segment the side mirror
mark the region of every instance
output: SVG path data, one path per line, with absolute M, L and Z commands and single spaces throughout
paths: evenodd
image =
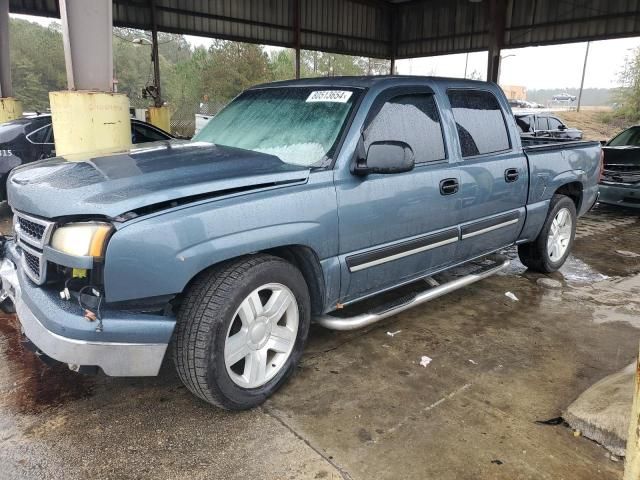
M 600 140 L 600 145 L 603 146 L 607 146 L 605 145 L 609 142 L 606 140 Z
M 558 130 L 566 130 L 567 128 L 567 126 L 563 124 L 561 124 L 558 126 Z
M 373 142 L 369 147 L 365 157 L 357 160 L 353 170 L 354 175 L 383 174 L 390 174 L 407 172 L 412 170 L 415 165 L 415 159 L 413 151 L 407 143 L 400 141 L 381 141 L 379 142 Z

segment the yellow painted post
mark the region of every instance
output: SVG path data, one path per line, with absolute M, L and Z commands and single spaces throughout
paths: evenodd
M 167 106 L 163 106 L 159 107 L 152 106 L 148 108 L 148 114 L 149 122 L 155 126 L 167 132 L 170 132 L 170 114 L 169 110 Z
M 23 112 L 22 109 L 22 105 L 20 101 L 12 97 L 7 97 L 5 98 L 0 98 L 0 123 L 1 123 L 16 119 L 21 117 Z
M 640 480 L 640 358 L 637 360 L 636 369 L 634 395 L 627 444 L 625 463 L 624 480 Z
M 50 92 L 49 96 L 51 105 L 52 121 L 55 140 L 56 154 L 64 156 L 71 155 L 70 160 L 83 158 L 81 157 L 71 158 L 76 154 L 102 154 L 125 151 L 131 147 L 131 122 L 129 112 L 129 101 L 127 95 L 107 92 L 87 91 L 69 91 Z

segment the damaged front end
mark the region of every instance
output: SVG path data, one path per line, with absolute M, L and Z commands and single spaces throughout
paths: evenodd
M 603 147 L 604 157 L 604 168 L 599 190 L 601 203 L 609 204 L 634 208 L 640 208 L 640 148 L 636 147 Z
M 75 371 L 85 372 L 100 369 L 110 376 L 152 376 L 158 373 L 175 325 L 175 318 L 158 313 L 144 313 L 114 307 L 104 303 L 103 275 L 104 255 L 112 226 L 104 221 L 63 223 L 15 211 L 14 222 L 15 237 L 0 237 L 0 275 L 2 286 L 0 297 L 6 306 L 13 306 L 27 341 L 42 358 L 48 358 L 67 364 Z

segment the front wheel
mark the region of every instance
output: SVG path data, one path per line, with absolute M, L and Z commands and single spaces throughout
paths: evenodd
M 203 400 L 226 409 L 241 410 L 259 405 L 277 390 L 293 372 L 302 354 L 310 325 L 310 301 L 307 285 L 300 271 L 285 260 L 269 255 L 261 254 L 237 260 L 213 269 L 198 277 L 186 294 L 178 315 L 175 340 L 174 359 L 179 376 L 188 389 Z
M 570 198 L 563 195 L 553 195 L 548 215 L 538 236 L 533 242 L 519 245 L 518 250 L 519 257 L 523 264 L 533 271 L 548 273 L 557 271 L 565 262 L 571 251 L 574 242 L 577 217 L 575 204 Z

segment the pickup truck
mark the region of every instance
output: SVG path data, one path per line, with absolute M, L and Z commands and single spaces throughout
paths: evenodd
M 58 156 L 14 169 L 8 181 L 9 203 L 14 212 L 15 238 L 4 238 L 1 267 L 2 301 L 15 308 L 27 341 L 42 357 L 57 360 L 80 372 L 100 371 L 113 376 L 156 376 L 169 347 L 180 379 L 198 398 L 227 409 L 246 409 L 260 404 L 287 380 L 301 357 L 311 322 L 341 331 L 361 327 L 494 273 L 509 263 L 504 257 L 482 258 L 516 244 L 521 261 L 532 270 L 551 273 L 562 266 L 572 248 L 577 218 L 596 202 L 601 167 L 599 142 L 568 142 L 523 146 L 507 101 L 498 85 L 476 81 L 423 77 L 391 76 L 309 79 L 261 85 L 245 91 L 215 116 L 190 143 L 155 142 L 120 153 L 72 161 Z M 424 290 L 387 306 L 349 315 L 352 304 L 478 259 L 489 264 L 481 270 L 443 283 L 426 281 Z

